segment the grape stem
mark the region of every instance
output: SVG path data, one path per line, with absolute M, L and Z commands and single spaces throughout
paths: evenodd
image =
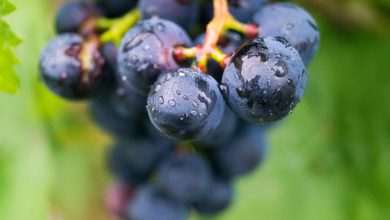
M 227 0 L 213 0 L 213 8 L 214 14 L 213 19 L 209 22 L 207 26 L 205 40 L 203 45 L 199 45 L 191 48 L 180 47 L 176 47 L 174 51 L 174 57 L 178 60 L 182 60 L 192 58 L 197 58 L 197 67 L 202 71 L 207 72 L 207 62 L 209 59 L 213 59 L 219 63 L 223 68 L 226 64 L 227 55 L 223 53 L 218 47 L 218 42 L 221 36 L 225 35 L 228 30 L 233 30 L 245 34 L 248 38 L 252 38 L 257 36 L 259 32 L 258 26 L 254 24 L 245 24 L 241 23 L 234 18 L 229 11 L 228 4 Z
M 119 45 L 124 34 L 132 27 L 141 19 L 141 14 L 140 10 L 137 8 L 128 12 L 128 13 L 121 17 L 116 19 L 100 18 L 97 23 L 97 27 L 100 29 L 105 29 L 107 30 L 101 34 L 100 39 L 103 43 L 108 42 L 112 42 L 116 44 L 117 46 Z

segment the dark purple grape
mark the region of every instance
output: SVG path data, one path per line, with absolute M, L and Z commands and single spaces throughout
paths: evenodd
M 156 186 L 160 192 L 172 198 L 185 204 L 188 204 L 196 201 L 204 196 L 211 186 L 212 177 L 210 168 L 207 162 L 200 156 L 192 154 L 178 153 L 174 154 L 171 154 L 162 161 L 157 170 L 155 181 Z
M 117 111 L 114 107 L 110 102 L 109 96 L 105 96 L 103 97 L 99 97 L 92 100 L 90 104 L 90 110 L 93 120 L 102 128 L 106 131 L 117 137 L 125 137 L 129 138 L 138 136 L 143 131 L 139 127 L 139 123 L 138 121 L 120 114 Z
M 119 78 L 123 80 L 129 87 L 142 94 L 148 94 L 150 87 L 155 81 L 159 75 L 167 71 L 179 68 L 179 65 L 172 56 L 174 47 L 180 45 L 187 46 L 191 46 L 191 41 L 183 29 L 172 22 L 165 20 L 156 18 L 152 18 L 141 22 L 128 32 L 123 39 L 119 49 L 118 62 L 118 66 Z
M 169 141 L 161 138 L 156 140 L 141 136 L 131 139 L 120 139 L 110 151 L 108 157 L 108 161 L 110 169 L 118 179 L 129 184 L 136 184 L 145 180 L 161 159 L 173 149 L 173 144 Z
M 228 0 L 229 4 L 229 10 L 234 17 L 239 21 L 245 23 L 253 22 L 252 21 L 253 15 L 257 12 L 263 7 L 267 4 L 267 0 Z
M 203 138 L 217 128 L 223 116 L 225 105 L 223 98 L 218 88 L 217 82 L 210 76 L 203 73 L 198 70 L 187 68 L 182 68 L 175 71 L 169 72 L 160 76 L 154 85 L 149 95 L 147 102 L 147 108 L 151 121 L 161 133 L 174 139 L 189 140 L 193 140 Z
M 155 16 L 172 21 L 176 23 L 182 27 L 188 30 L 194 26 L 197 20 L 198 6 L 195 0 L 140 0 L 139 7 L 141 11 L 143 18 L 148 19 Z
M 137 120 L 145 118 L 146 114 L 146 97 L 139 94 L 134 91 L 128 87 L 123 82 L 119 81 L 111 97 L 110 101 L 114 108 L 120 115 Z
M 298 52 L 282 37 L 268 37 L 264 38 L 258 38 L 248 42 L 241 47 L 234 55 L 224 71 L 221 87 L 221 89 L 226 101 L 232 110 L 240 117 L 246 120 L 259 123 L 272 122 L 282 119 L 290 113 L 299 102 L 303 94 L 306 83 L 306 70 Z
M 310 14 L 302 8 L 292 3 L 275 3 L 262 8 L 254 17 L 255 22 L 260 25 L 260 37 L 272 36 L 275 37 L 279 36 L 283 37 L 299 51 L 303 61 L 307 66 L 309 64 L 317 52 L 319 45 L 319 41 L 320 37 L 316 22 Z
M 230 182 L 218 180 L 214 180 L 211 187 L 206 196 L 194 204 L 194 207 L 197 213 L 201 215 L 210 216 L 214 215 L 219 214 L 227 209 L 231 203 L 233 199 L 234 190 Z
M 82 37 L 76 34 L 63 34 L 58 36 L 48 43 L 47 47 L 43 51 L 40 60 L 40 75 L 47 87 L 59 96 L 70 99 L 81 99 L 93 96 L 98 92 L 99 87 L 104 79 L 103 68 L 104 60 L 98 49 L 95 45 L 83 41 Z
M 137 5 L 138 0 L 97 0 L 97 4 L 100 9 L 105 16 L 110 18 L 114 18 L 119 17 L 123 15 L 132 9 Z
M 256 169 L 263 160 L 266 152 L 265 139 L 264 132 L 263 128 L 257 125 L 253 125 L 247 127 L 242 131 L 231 142 L 227 143 L 220 147 L 215 149 L 212 153 L 211 158 L 215 166 L 217 173 L 224 178 L 229 179 L 240 176 L 248 174 Z
M 151 186 L 146 185 L 139 188 L 135 194 L 135 196 L 131 203 L 129 204 L 127 212 L 127 219 L 132 220 L 186 220 L 189 214 L 189 207 L 184 204 L 171 199 L 163 195 L 159 194 L 157 190 Z
M 202 146 L 202 147 L 207 149 L 212 148 L 223 146 L 223 144 L 234 138 L 236 131 L 239 127 L 239 121 L 237 116 L 227 107 L 226 106 L 225 111 L 225 112 L 220 124 L 219 125 L 214 131 L 209 133 L 206 137 L 200 140 L 199 139 L 198 145 Z
M 76 1 L 72 1 L 63 5 L 59 10 L 57 14 L 56 21 L 56 27 L 57 33 L 79 33 L 84 24 L 91 19 L 96 19 L 100 16 L 98 8 L 92 3 Z
M 121 90 L 121 87 L 113 78 L 111 83 L 106 85 L 102 93 L 91 100 L 90 107 L 90 111 L 93 119 L 99 126 L 116 137 L 128 138 L 137 137 L 144 134 L 145 132 L 142 125 L 144 120 L 146 119 L 145 114 L 145 98 L 140 99 L 138 94 L 130 91 L 124 88 L 128 93 L 118 93 L 118 90 Z M 127 109 L 123 106 L 131 105 L 131 102 L 133 105 Z M 121 98 L 125 98 L 126 101 L 120 102 Z M 112 71 L 106 75 L 113 75 Z M 123 97 L 119 95 L 121 94 L 125 95 Z
M 117 71 L 117 66 L 118 50 L 114 43 L 112 42 L 107 42 L 109 43 L 104 43 L 101 48 L 101 52 L 106 61 L 106 62 L 112 70 Z

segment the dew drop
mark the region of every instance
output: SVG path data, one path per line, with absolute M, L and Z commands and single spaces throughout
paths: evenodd
M 164 104 L 164 99 L 161 95 L 158 99 L 160 104 Z
M 183 72 L 181 71 L 180 71 L 178 72 L 178 76 L 183 77 L 187 75 Z
M 176 101 L 172 99 L 168 101 L 169 105 L 172 107 L 176 106 Z
M 189 97 L 185 95 L 182 97 L 186 100 L 189 100 Z
M 176 90 L 176 94 L 179 95 L 181 95 L 181 91 L 180 90 Z
M 193 101 L 192 104 L 194 107 L 198 107 L 200 105 L 195 101 Z
M 197 114 L 197 112 L 195 111 L 191 111 L 191 114 L 194 116 L 198 115 Z

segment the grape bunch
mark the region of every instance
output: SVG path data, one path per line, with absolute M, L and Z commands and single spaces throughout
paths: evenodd
M 112 135 L 114 143 L 107 153 L 107 165 L 116 180 L 107 193 L 107 206 L 112 213 L 122 219 L 137 220 L 186 220 L 193 209 L 198 215 L 213 216 L 225 211 L 233 201 L 235 180 L 254 171 L 263 161 L 267 152 L 266 143 L 266 133 L 273 124 L 290 114 L 302 98 L 307 82 L 307 67 L 315 56 L 319 45 L 319 32 L 313 17 L 300 6 L 290 3 L 269 3 L 264 0 L 203 0 L 97 0 L 96 2 L 71 1 L 62 6 L 58 12 L 55 27 L 58 34 L 43 50 L 39 65 L 41 79 L 54 94 L 71 101 L 88 101 L 90 108 L 91 116 L 100 127 Z

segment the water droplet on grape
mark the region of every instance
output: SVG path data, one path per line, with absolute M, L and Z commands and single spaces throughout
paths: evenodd
M 168 104 L 172 107 L 176 106 L 176 101 L 172 99 L 168 101 Z
M 159 102 L 160 104 L 164 104 L 164 99 L 161 95 L 159 98 Z

